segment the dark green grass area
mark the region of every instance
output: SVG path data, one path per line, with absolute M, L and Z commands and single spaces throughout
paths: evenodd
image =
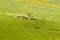
M 60 34 L 55 33 L 51 34 L 50 32 L 46 31 L 43 30 L 47 30 L 51 29 L 60 31 L 60 27 L 59 23 L 54 22 L 50 21 L 36 20 L 27 20 L 25 19 L 23 20 L 16 18 L 13 17 L 0 15 L 0 40 L 50 40 L 50 36 L 52 36 L 52 39 L 55 39 L 57 36 L 58 40 L 60 36 L 58 35 Z M 54 34 L 55 34 L 55 35 L 54 36 Z

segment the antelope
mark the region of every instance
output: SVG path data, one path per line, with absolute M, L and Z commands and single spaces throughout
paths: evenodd
M 21 16 L 17 16 L 17 18 L 22 19 L 29 19 L 27 17 Z
M 31 20 L 36 20 L 36 18 L 33 18 L 30 14 L 29 12 L 28 14 L 28 19 Z

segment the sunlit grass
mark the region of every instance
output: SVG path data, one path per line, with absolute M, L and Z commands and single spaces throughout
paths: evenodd
M 24 20 L 26 19 L 22 20 L 17 18 L 15 18 L 11 16 L 11 17 L 7 15 L 8 16 L 4 15 L 0 15 L 0 40 L 50 40 L 54 39 L 54 36 L 49 34 L 51 33 L 48 31 L 44 31 L 46 30 L 53 29 L 57 28 L 55 29 L 60 30 L 59 28 L 60 28 L 58 24 L 59 23 L 51 22 L 53 21 L 49 21 L 35 20 Z M 40 29 L 35 28 L 38 27 Z M 56 39 L 57 39 L 57 38 L 56 37 Z
M 56 11 L 60 9 L 56 9 L 59 8 L 60 6 L 55 4 L 52 4 L 47 2 L 37 1 L 37 0 L 15 0 L 17 3 L 13 3 L 13 2 L 11 2 L 10 3 L 9 2 L 7 3 L 7 2 L 1 2 L 2 4 L 1 4 L 1 7 L 0 10 L 2 10 L 2 12 L 0 12 L 0 40 L 60 40 L 60 36 L 59 37 L 56 35 L 55 37 L 54 35 L 50 35 L 50 33 L 49 32 L 45 32 L 45 30 L 54 29 L 55 30 L 55 29 L 57 30 L 60 31 L 60 23 L 58 23 L 60 20 L 57 22 L 57 21 L 54 21 L 54 18 L 57 18 L 56 14 L 59 15 L 58 13 L 60 13 L 60 12 Z M 28 19 L 26 20 L 26 19 L 22 20 L 14 17 L 14 16 L 20 16 L 21 14 L 22 16 L 27 16 L 27 13 L 31 13 L 31 16 L 33 16 L 33 17 L 42 18 L 43 20 L 40 19 L 37 19 L 37 20 L 28 20 Z M 54 6 L 57 7 L 55 10 L 54 8 L 50 8 L 51 10 L 54 10 L 54 11 L 50 11 L 49 8 L 45 8 L 45 7 L 43 7 L 43 10 L 42 9 L 36 9 L 43 6 L 48 6 L 51 7 L 52 6 L 54 7 Z M 17 3 L 19 2 L 27 2 L 27 4 L 20 4 L 19 6 Z M 44 17 L 50 19 L 53 18 L 52 20 L 53 20 L 52 22 L 51 20 L 45 20 L 43 19 Z M 38 7 L 38 6 L 34 6 L 38 8 L 30 8 L 33 7 L 34 5 L 41 5 Z M 28 3 L 33 3 L 31 5 L 29 4 Z M 6 10 L 8 10 L 8 12 L 5 12 Z M 5 13 L 5 15 L 2 14 Z M 16 12 L 15 14 L 14 12 Z M 11 15 L 10 17 L 9 15 Z M 60 19 L 60 17 L 58 19 Z M 35 4 L 33 5 L 33 4 Z M 20 8 L 20 7 L 22 7 Z M 55 14 L 55 13 L 57 13 Z M 37 28 L 38 27 L 38 29 Z M 31 29 L 29 30 L 29 29 Z M 6 5 L 5 4 L 6 4 Z M 11 5 L 10 5 L 11 4 Z M 17 5 L 16 4 L 17 4 Z M 48 9 L 48 10 L 47 10 Z M 49 11 L 48 10 L 49 10 Z M 54 18 L 53 17 L 54 17 Z M 58 34 L 59 35 L 59 34 Z
M 58 7 L 59 9 L 60 5 L 58 3 L 56 6 L 56 4 L 45 2 L 38 0 L 40 1 L 36 0 L 14 0 L 17 2 L 24 2 L 31 3 L 37 5 L 45 6 L 52 7 Z

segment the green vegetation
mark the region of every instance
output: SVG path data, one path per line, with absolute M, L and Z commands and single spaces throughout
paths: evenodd
M 49 40 L 51 35 L 52 37 L 53 35 L 52 40 L 55 36 L 56 37 L 59 39 L 59 34 L 57 33 L 53 33 L 52 35 L 49 31 L 45 31 L 43 30 L 47 30 L 51 29 L 60 31 L 59 25 L 60 27 L 59 23 L 54 22 L 50 21 L 36 20 L 23 20 L 16 18 L 8 16 L 0 15 L 0 40 Z M 54 35 L 55 34 L 57 35 Z
M 29 3 L 21 2 L 17 2 L 17 3 L 13 1 L 9 0 L 10 1 L 6 1 L 2 0 L 1 2 L 0 0 L 0 5 L 1 3 L 0 8 L 0 12 L 5 12 L 6 13 L 7 12 L 13 14 L 13 13 L 20 14 L 28 14 L 29 13 L 33 16 L 37 18 L 41 18 L 46 17 L 44 18 L 50 19 L 54 21 L 55 18 L 56 20 L 56 21 L 60 22 L 60 7 L 58 8 L 54 6 L 52 7 L 40 6 L 34 5 Z
M 60 3 L 60 0 L 42 0 L 40 1 L 45 1 L 53 3 L 57 3 L 55 4 Z
M 1 0 L 0 3 L 0 40 L 60 40 L 60 33 L 56 32 L 50 32 L 53 31 L 60 31 L 60 13 L 59 15 L 60 11 L 60 6 L 59 8 L 53 7 L 48 7 L 44 6 L 43 8 L 43 6 L 39 6 L 28 3 L 22 2 L 18 2 L 18 3 L 11 0 L 7 1 L 9 0 L 4 1 L 6 0 Z M 36 20 L 31 20 L 25 19 L 23 20 L 21 19 L 13 17 L 19 15 L 27 16 L 28 12 L 29 13 L 34 17 L 38 19 Z M 10 15 L 12 16 L 9 16 Z M 41 18 L 43 19 L 40 19 Z

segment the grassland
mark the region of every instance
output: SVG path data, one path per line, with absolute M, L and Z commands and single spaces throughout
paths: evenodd
M 38 20 L 22 20 L 12 17 L 8 16 L 0 15 L 0 40 L 50 40 L 51 38 L 51 40 L 55 39 L 59 39 L 60 35 L 59 37 L 59 33 L 55 32 L 51 32 L 47 30 L 50 30 L 51 29 L 60 31 L 59 25 L 60 27 L 59 23 L 54 22 L 50 21 L 46 21 Z M 46 29 L 47 31 L 45 31 Z
M 44 17 L 48 19 L 49 20 L 53 20 L 54 22 L 55 18 L 57 22 L 58 21 L 59 23 L 60 17 L 60 13 L 59 15 L 60 11 L 60 8 L 55 6 L 51 7 L 43 6 L 39 5 L 41 6 L 34 5 L 36 4 L 33 5 L 32 3 L 22 2 L 16 2 L 18 3 L 11 1 L 13 2 L 9 1 L 1 1 L 0 4 L 1 4 L 0 7 L 0 12 L 6 13 L 7 12 L 13 14 L 13 13 L 18 14 L 23 14 L 27 15 L 29 12 L 33 17 L 40 18 L 44 18 Z M 12 9 L 12 10 L 11 11 L 11 9 Z
M 42 0 L 43 1 L 38 0 L 40 1 L 34 0 L 27 0 L 23 1 L 25 0 L 19 0 L 21 1 L 17 0 L 13 1 L 15 0 L 8 0 L 10 1 L 6 0 L 1 0 L 0 3 L 0 40 L 60 40 L 60 4 L 59 3 L 55 4 L 50 3 Z M 32 14 L 30 15 L 32 16 L 39 19 L 35 20 L 29 20 L 25 19 L 23 20 L 13 17 L 19 15 L 27 16 L 28 13 Z M 46 18 L 46 20 L 42 20 L 39 18 L 43 18 L 41 19 Z M 5 13 L 5 15 L 2 14 Z M 12 16 L 9 16 L 10 15 Z
M 51 6 L 58 7 L 60 6 L 60 5 L 56 4 L 58 5 L 51 3 L 53 2 L 50 3 L 45 1 L 35 0 L 24 0 L 26 1 L 22 0 L 14 0 L 17 2 L 24 2 L 31 3 L 37 5 L 46 6 L 53 7 Z

